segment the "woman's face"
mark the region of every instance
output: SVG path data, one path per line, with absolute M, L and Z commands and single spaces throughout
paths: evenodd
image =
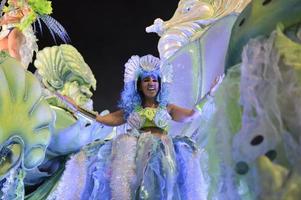
M 146 98 L 152 98 L 156 97 L 157 94 L 159 90 L 159 81 L 157 77 L 155 76 L 147 76 L 141 80 L 140 86 L 139 90 L 140 89 Z

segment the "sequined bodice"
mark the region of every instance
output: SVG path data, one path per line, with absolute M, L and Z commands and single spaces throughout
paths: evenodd
M 132 128 L 134 128 L 138 130 L 142 128 L 155 127 L 161 128 L 162 129 L 166 131 L 168 130 L 169 121 L 171 120 L 171 116 L 169 114 L 166 109 L 166 107 L 162 107 L 154 108 L 147 107 L 145 108 L 139 107 L 135 109 L 135 110 L 130 116 L 128 120 L 128 122 Z
M 156 125 L 154 121 L 155 116 L 157 111 L 157 108 L 152 108 L 146 107 L 148 108 L 141 108 L 137 110 L 137 113 L 142 117 L 145 119 L 144 123 L 141 128 L 152 127 L 156 127 Z

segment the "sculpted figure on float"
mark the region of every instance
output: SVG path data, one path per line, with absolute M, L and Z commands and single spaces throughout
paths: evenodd
M 300 13 L 301 3 L 297 0 L 287 1 L 283 0 L 277 1 L 267 1 L 254 0 L 244 10 L 237 19 L 233 27 L 227 55 L 226 70 L 226 77 L 216 93 L 214 100 L 216 111 L 213 118 L 206 124 L 203 132 L 208 134 L 206 149 L 209 154 L 209 166 L 211 179 L 209 195 L 221 199 L 299 199 L 300 193 L 297 188 L 300 188 L 300 108 L 300 58 L 299 54 L 300 50 Z
M 158 48 L 161 58 L 167 59 L 172 56 L 175 52 L 188 43 L 200 37 L 206 28 L 213 23 L 218 19 L 228 15 L 234 12 L 240 13 L 244 7 L 251 1 L 249 0 L 191 0 L 180 0 L 177 9 L 175 13 L 171 19 L 167 21 L 163 21 L 162 19 L 158 18 L 154 21 L 154 24 L 146 28 L 147 33 L 155 32 L 161 37 L 159 41 Z
M 75 102 L 79 105 L 88 109 L 92 107 L 92 99 L 91 101 L 92 93 L 89 88 L 96 90 L 96 81 L 92 72 L 89 66 L 85 62 L 83 58 L 77 50 L 73 46 L 69 45 L 62 45 L 58 46 L 48 47 L 38 52 L 37 57 L 34 64 L 37 69 L 37 73 L 41 78 L 42 82 L 48 90 L 52 91 L 52 92 L 56 91 L 63 95 L 73 98 Z
M 232 164 L 238 174 L 245 178 L 251 190 L 256 191 L 254 198 L 259 199 L 299 199 L 300 193 L 293 188 L 300 188 L 300 108 L 300 58 L 299 54 L 301 45 L 300 38 L 300 16 L 301 2 L 297 0 L 264 1 L 253 0 L 240 15 L 234 25 L 227 54 L 226 69 L 228 76 L 232 70 L 239 74 L 239 104 L 237 103 L 238 112 L 230 117 L 230 124 L 235 124 L 234 119 L 239 126 L 233 133 L 231 155 L 234 162 Z M 228 93 L 232 92 L 235 90 L 228 90 Z M 227 132 L 224 127 L 223 134 Z
M 209 173 L 203 188 L 208 188 L 208 199 L 299 199 L 301 182 L 300 167 L 300 98 L 300 60 L 301 36 L 300 19 L 298 9 L 301 5 L 299 0 L 282 1 L 253 1 L 254 6 L 248 8 L 261 9 L 249 13 L 247 8 L 236 22 L 236 27 L 232 35 L 233 40 L 230 45 L 229 53 L 240 44 L 245 49 L 242 59 L 239 51 L 228 55 L 230 62 L 228 73 L 213 99 L 214 109 L 203 108 L 202 118 L 214 115 L 206 122 L 197 122 L 192 126 L 186 126 L 185 133 L 193 135 L 195 128 L 201 128 L 199 135 L 208 135 L 204 152 L 208 153 L 209 161 L 205 153 L 201 153 L 202 167 Z M 41 80 L 46 88 L 43 92 L 35 77 L 24 71 L 19 63 L 3 54 L 0 66 L 0 123 L 0 145 L 0 173 L 3 186 L 0 192 L 0 196 L 5 199 L 24 198 L 23 188 L 23 177 L 27 183 L 38 183 L 37 177 L 50 177 L 48 187 L 58 179 L 64 168 L 64 161 L 53 159 L 59 155 L 68 155 L 93 140 L 101 137 L 111 130 L 66 111 L 64 104 L 57 99 L 56 92 L 73 98 L 77 104 L 87 109 L 91 108 L 91 88 L 95 89 L 96 82 L 92 73 L 78 52 L 71 46 L 62 45 L 58 47 L 47 48 L 39 53 L 36 65 Z M 174 71 L 174 83 L 171 87 L 172 103 L 189 106 L 199 103 L 208 90 L 216 76 L 224 73 L 225 59 L 231 29 L 237 15 L 229 13 L 240 11 L 249 1 L 219 1 L 181 1 L 174 17 L 166 22 L 158 20 L 158 32 L 161 36 L 160 54 L 165 64 L 172 64 Z M 257 19 L 266 19 L 268 15 L 276 21 L 284 21 L 284 27 L 279 26 L 269 37 L 262 37 L 264 28 L 261 23 L 255 23 Z M 47 197 L 43 186 L 40 193 L 32 194 L 28 199 L 43 199 L 42 194 Z M 257 31 L 252 33 L 260 37 L 250 41 L 249 27 Z M 70 180 L 74 181 L 74 170 L 70 170 Z M 269 9 L 280 11 L 270 14 Z M 246 19 L 248 13 L 253 15 Z M 247 26 L 251 23 L 258 26 Z M 50 106 L 46 103 L 44 94 Z M 288 25 L 295 25 L 287 29 Z M 49 154 L 45 154 L 47 148 Z M 78 158 L 82 158 L 80 153 Z M 4 183 L 3 178 L 7 179 Z
M 168 21 L 157 19 L 153 25 L 147 28 L 147 32 L 156 32 L 161 36 L 158 47 L 161 57 L 168 64 L 172 63 L 174 70 L 174 76 L 176 87 L 171 89 L 171 96 L 177 104 L 186 105 L 197 103 L 205 94 L 215 76 L 225 71 L 225 66 L 229 69 L 226 77 L 213 100 L 214 109 L 203 108 L 203 118 L 211 114 L 207 123 L 197 123 L 204 124 L 199 135 L 203 133 L 208 135 L 204 142 L 209 159 L 207 167 L 210 175 L 209 184 L 208 199 L 298 199 L 300 194 L 297 189 L 300 185 L 300 169 L 299 114 L 299 76 L 299 60 L 298 53 L 300 45 L 292 42 L 300 43 L 300 26 L 290 27 L 300 22 L 300 1 L 291 1 L 252 1 L 236 21 L 237 15 L 231 11 L 240 12 L 250 1 L 181 1 L 175 15 Z M 283 22 L 284 33 L 292 37 L 292 41 L 287 40 L 279 29 L 269 38 L 265 38 L 274 30 L 279 22 Z M 192 96 L 191 101 L 184 101 L 188 96 Z M 185 91 L 182 98 L 178 90 Z M 241 58 L 243 46 L 245 50 Z M 194 13 L 193 7 L 198 8 Z M 198 13 L 200 18 L 195 18 Z M 231 42 L 229 41 L 232 30 Z
M 58 100 L 57 93 L 71 97 L 80 105 L 85 108 L 92 110 L 91 88 L 96 89 L 96 81 L 89 67 L 84 61 L 79 52 L 73 47 L 69 45 L 62 45 L 60 46 L 48 47 L 38 53 L 35 63 L 37 70 L 36 77 L 22 68 L 22 64 L 15 59 L 10 57 L 7 53 L 2 51 L 0 69 L 0 98 L 1 102 L 0 111 L 0 117 L 1 121 L 0 126 L 1 131 L 0 138 L 0 153 L 1 157 L 0 168 L 0 179 L 3 183 L 0 192 L 0 196 L 6 199 L 13 199 L 15 198 L 24 199 L 24 186 L 39 184 L 47 178 L 51 176 L 55 178 L 60 176 L 63 171 L 65 163 L 65 159 L 71 154 L 78 151 L 85 145 L 95 140 L 106 136 L 112 132 L 112 128 L 105 127 L 98 123 L 94 123 L 83 115 L 78 115 L 67 110 L 63 102 Z M 54 185 L 47 182 L 40 189 L 25 198 L 33 199 L 46 197 L 47 193 L 40 194 L 46 187 L 49 191 Z M 48 181 L 53 182 L 52 177 Z
M 85 62 L 80 53 L 71 45 L 62 45 L 58 46 L 48 47 L 38 52 L 37 57 L 34 63 L 37 69 L 37 73 L 44 85 L 45 85 L 47 97 L 46 98 L 55 112 L 57 117 L 54 127 L 52 140 L 49 148 L 60 154 L 67 154 L 79 150 L 84 145 L 102 136 L 102 132 L 105 136 L 113 130 L 103 126 L 98 123 L 91 121 L 80 114 L 71 115 L 70 112 L 66 112 L 67 106 L 58 98 L 57 94 L 63 95 L 73 99 L 77 105 L 90 111 L 93 112 L 93 105 L 91 89 L 96 90 L 96 81 L 90 67 Z

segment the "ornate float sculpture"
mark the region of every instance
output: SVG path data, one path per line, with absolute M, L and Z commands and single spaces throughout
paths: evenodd
M 166 63 L 173 66 L 174 79 L 177 80 L 171 85 L 170 97 L 172 102 L 185 107 L 190 107 L 200 103 L 202 99 L 209 91 L 215 79 L 224 73 L 225 54 L 226 54 L 233 24 L 236 20 L 238 13 L 250 2 L 245 0 L 229 1 L 213 1 L 191 0 L 181 0 L 173 17 L 164 23 L 161 19 L 156 19 L 153 25 L 145 29 L 148 32 L 156 32 L 160 37 L 158 48 L 161 59 L 166 60 Z M 186 125 L 174 124 L 173 129 L 183 129 L 183 135 L 190 126 L 191 131 L 187 131 L 193 134 L 193 125 Z M 185 91 L 179 94 L 178 90 Z
M 155 20 L 154 25 L 147 28 L 147 32 L 156 32 L 161 36 L 158 47 L 161 58 L 165 59 L 167 64 L 172 64 L 175 70 L 175 79 L 180 82 L 172 91 L 171 95 L 174 101 L 188 107 L 198 102 L 207 92 L 215 76 L 225 72 L 225 79 L 213 99 L 209 100 L 203 107 L 203 114 L 200 120 L 182 128 L 184 134 L 189 129 L 193 135 L 205 149 L 204 158 L 208 165 L 208 199 L 298 199 L 300 182 L 300 167 L 298 153 L 300 148 L 298 132 L 299 122 L 296 98 L 298 99 L 298 51 L 300 43 L 300 1 L 267 1 L 180 1 L 179 6 L 173 18 L 165 23 L 159 19 Z M 214 16 L 214 7 L 218 5 L 222 14 Z M 181 95 L 177 92 L 180 87 L 185 91 Z M 230 11 L 242 11 L 242 14 L 234 14 Z M 194 7 L 204 12 L 193 12 Z M 275 183 L 268 188 L 271 180 Z M 191 24 L 188 20 L 185 16 L 190 16 Z M 179 130 L 179 125 L 174 126 Z M 288 174 L 294 174 L 294 178 Z
M 3 88 L 1 89 L 3 100 L 2 99 L 3 123 L 3 131 L 1 144 L 1 175 L 3 184 L 1 196 L 5 199 L 24 199 L 24 185 L 34 185 L 42 183 L 51 176 L 56 177 L 60 175 L 63 171 L 65 161 L 69 155 L 78 151 L 87 144 L 98 139 L 102 139 L 112 132 L 112 128 L 106 127 L 98 123 L 90 121 L 82 115 L 78 115 L 75 113 L 70 113 L 65 105 L 55 96 L 56 92 L 75 97 L 78 104 L 91 110 L 92 107 L 90 87 L 95 87 L 96 82 L 90 69 L 76 49 L 69 45 L 61 45 L 41 50 L 38 54 L 35 63 L 37 69 L 37 78 L 29 72 L 24 71 L 20 63 L 6 54 L 3 56 L 1 64 Z M 30 199 L 45 198 L 54 185 L 47 186 L 48 191 L 43 187 L 38 189 L 25 198 Z M 40 191 L 44 191 L 42 195 Z

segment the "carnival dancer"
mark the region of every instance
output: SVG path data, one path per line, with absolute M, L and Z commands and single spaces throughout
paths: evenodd
M 57 198 L 69 198 L 73 194 L 75 198 L 88 199 L 169 199 L 206 199 L 206 186 L 201 167 L 200 158 L 202 152 L 190 138 L 181 136 L 171 137 L 169 130 L 169 122 L 173 120 L 179 122 L 187 122 L 199 116 L 198 109 L 186 109 L 168 102 L 168 85 L 171 81 L 171 71 L 163 68 L 160 60 L 151 55 L 141 57 L 133 55 L 125 65 L 124 86 L 119 106 L 120 110 L 104 116 L 95 116 L 98 122 L 111 126 L 118 126 L 126 123 L 124 133 L 109 141 L 97 141 L 86 147 L 68 162 L 63 176 L 55 194 Z M 71 186 L 75 179 L 85 182 L 81 190 L 76 186 Z M 85 162 L 86 169 L 84 173 L 78 168 Z

